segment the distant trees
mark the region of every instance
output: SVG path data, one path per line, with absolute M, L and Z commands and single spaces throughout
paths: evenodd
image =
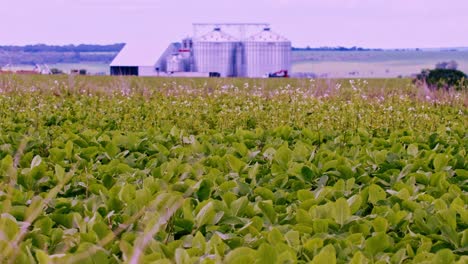
M 373 49 L 358 47 L 354 46 L 349 48 L 340 46 L 336 47 L 324 47 L 312 48 L 309 46 L 308 46 L 304 48 L 294 47 L 291 49 L 294 51 L 384 51 L 381 49 Z
M 456 61 L 452 60 L 451 61 L 445 62 L 440 62 L 436 64 L 435 68 L 438 69 L 456 70 L 458 69 L 458 63 Z
M 53 69 L 50 69 L 51 74 L 55 74 L 53 75 L 58 74 L 63 74 L 63 71 L 59 69 L 55 68 L 51 68 Z
M 74 45 L 66 45 L 62 46 L 41 44 L 21 46 L 0 46 L 0 50 L 4 51 L 17 52 L 26 52 L 30 53 L 41 52 L 78 52 L 76 53 L 83 52 L 118 52 L 122 49 L 125 44 L 123 43 L 115 43 L 117 44 L 103 45 L 86 44 Z
M 459 90 L 468 90 L 468 81 L 467 76 L 463 71 L 457 70 L 458 64 L 454 61 L 450 61 L 448 62 L 443 62 L 437 63 L 435 69 L 425 69 L 421 71 L 421 73 L 416 76 L 415 82 L 420 83 L 426 83 L 428 87 L 433 90 L 443 89 L 446 90 L 452 89 Z

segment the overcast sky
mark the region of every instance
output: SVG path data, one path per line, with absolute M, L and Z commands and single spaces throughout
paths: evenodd
M 270 0 L 97 0 L 0 0 L 0 45 L 11 44 L 34 44 L 39 43 L 54 44 L 105 43 L 147 41 L 171 42 L 192 34 L 192 22 L 270 22 L 273 30 L 287 37 L 293 42 L 293 46 L 357 46 L 375 48 L 399 48 L 468 46 L 468 0 Z

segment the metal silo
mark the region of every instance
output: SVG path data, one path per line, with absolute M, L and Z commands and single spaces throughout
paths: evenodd
M 195 63 L 195 71 L 208 73 L 210 72 L 219 73 L 221 77 L 228 77 L 235 76 L 237 71 L 236 68 L 236 52 L 237 48 L 240 43 L 237 39 L 221 31 L 221 28 L 215 28 L 214 30 L 198 38 L 194 39 L 193 46 L 193 52 Z
M 186 65 L 185 67 L 186 61 L 180 54 L 177 53 L 172 55 L 167 58 L 167 72 L 171 73 L 176 72 L 181 72 L 186 71 Z
M 263 77 L 276 72 L 283 71 L 290 71 L 291 66 L 291 43 L 288 39 L 273 32 L 269 28 L 265 28 L 263 31 L 248 38 L 244 43 L 245 65 L 245 73 L 246 77 Z

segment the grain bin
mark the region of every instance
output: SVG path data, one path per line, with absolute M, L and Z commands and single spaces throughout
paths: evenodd
M 174 54 L 173 54 L 167 58 L 167 72 L 170 73 L 177 72 L 181 72 L 185 71 L 186 65 L 185 67 L 186 61 L 180 54 L 176 53 Z
M 268 74 L 280 71 L 290 71 L 291 51 L 291 43 L 288 39 L 273 32 L 267 27 L 261 32 L 250 37 L 244 42 L 245 70 L 245 77 L 261 77 L 268 76 Z
M 208 73 L 210 72 L 219 73 L 221 77 L 230 77 L 236 75 L 236 50 L 240 43 L 237 39 L 226 33 L 222 32 L 220 28 L 215 28 L 214 30 L 198 38 L 194 39 L 193 44 L 193 52 L 195 63 L 195 71 Z

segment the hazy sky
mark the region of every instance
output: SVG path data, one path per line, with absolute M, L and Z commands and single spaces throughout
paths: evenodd
M 468 46 L 468 0 L 281 0 L 170 0 L 0 0 L 0 45 L 11 44 L 33 44 L 37 43 L 56 44 L 105 43 L 140 41 L 160 41 L 164 42 L 177 41 L 192 33 L 192 22 L 270 22 L 273 30 L 291 39 L 293 46 L 353 46 L 391 48 Z

